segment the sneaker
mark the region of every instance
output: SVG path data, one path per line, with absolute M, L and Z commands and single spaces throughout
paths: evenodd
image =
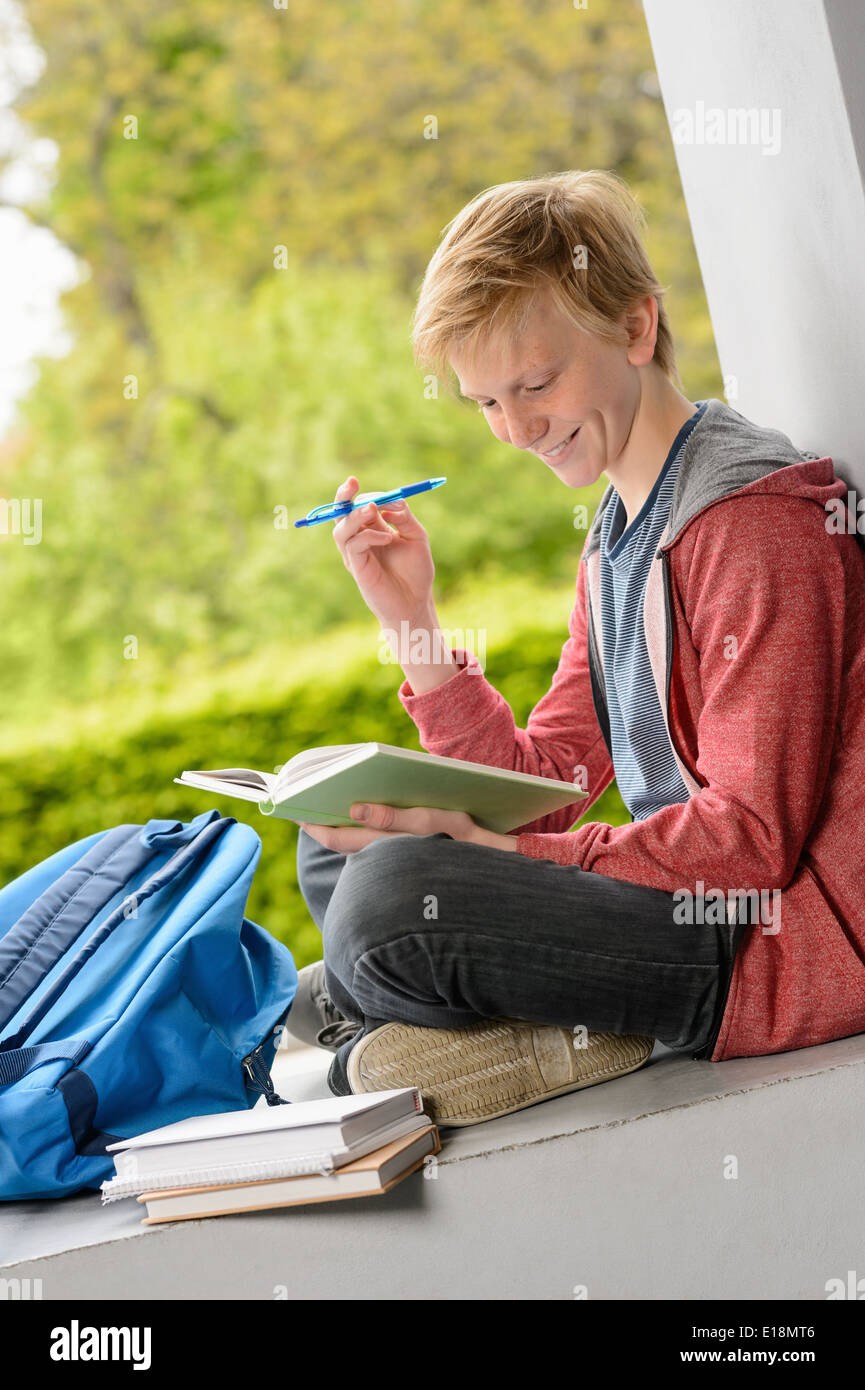
M 499 1117 L 561 1094 L 595 1085 L 638 1069 L 649 1059 L 655 1040 L 649 1037 L 598 1032 L 588 1034 L 586 1046 L 575 1049 L 572 1030 L 517 1020 L 493 1019 L 461 1029 L 439 1029 L 389 1022 L 362 1037 L 349 1054 L 347 1072 L 352 1093 L 416 1086 L 421 1091 L 426 1111 L 441 1126 L 464 1126 Z
M 354 1037 L 362 1026 L 359 1022 L 346 1020 L 333 1003 L 326 989 L 324 961 L 319 961 L 302 968 L 298 973 L 298 986 L 285 1026 L 290 1035 L 311 1046 L 319 1046 L 335 1053 L 343 1043 Z

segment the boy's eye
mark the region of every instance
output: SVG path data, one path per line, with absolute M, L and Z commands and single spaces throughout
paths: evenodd
M 547 381 L 538 385 L 524 388 L 530 392 L 538 392 L 543 390 L 552 383 Z M 478 409 L 482 410 L 490 408 L 497 403 L 494 401 L 483 401 L 478 403 Z

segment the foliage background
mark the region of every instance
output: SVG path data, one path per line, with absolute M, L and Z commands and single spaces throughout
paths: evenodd
M 444 473 L 449 484 L 417 506 L 432 539 L 442 624 L 487 632 L 487 673 L 522 722 L 548 686 L 564 640 L 582 534 L 571 524 L 575 497 L 539 466 L 497 444 L 477 412 L 447 395 L 427 400 L 408 345 L 413 296 L 443 228 L 470 197 L 493 183 L 568 168 L 613 167 L 628 180 L 649 215 L 649 253 L 665 286 L 685 392 L 693 399 L 722 394 L 721 378 L 669 134 L 639 0 L 595 0 L 583 11 L 549 0 L 400 0 L 381 12 L 350 0 L 295 0 L 284 10 L 262 0 L 154 0 L 146 7 L 112 6 L 105 0 L 27 0 L 22 9 L 48 61 L 39 82 L 19 95 L 15 109 L 33 132 L 60 147 L 53 190 L 26 210 L 77 254 L 82 282 L 64 300 L 75 347 L 63 360 L 46 359 L 15 428 L 0 445 L 0 495 L 43 498 L 43 543 L 0 537 L 0 691 L 5 717 L 0 742 L 0 877 L 5 881 L 64 844 L 110 824 L 167 815 L 189 820 L 208 803 L 170 781 L 184 766 L 274 766 L 309 744 L 370 739 L 420 746 L 396 696 L 399 668 L 378 663 L 378 632 L 323 527 L 306 533 L 274 526 L 275 507 L 299 517 L 354 471 L 366 489 Z M 318 957 L 320 941 L 295 885 L 295 828 L 254 818 L 264 846 L 248 913 L 291 945 L 300 964 Z M 614 788 L 589 813 L 617 824 L 628 817 Z M 423 139 L 427 116 L 438 118 L 438 139 Z M 245 813 L 239 803 L 213 801 L 226 814 Z M 601 487 L 578 496 L 592 512 Z M 286 267 L 274 268 L 274 248 L 286 247 Z

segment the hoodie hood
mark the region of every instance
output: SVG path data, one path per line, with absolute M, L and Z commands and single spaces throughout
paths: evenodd
M 671 548 L 681 537 L 688 524 L 706 508 L 729 497 L 745 493 L 766 494 L 790 494 L 811 499 L 824 510 L 829 499 L 846 495 L 847 485 L 835 475 L 831 458 L 798 450 L 783 432 L 754 424 L 719 399 L 709 399 L 704 414 L 691 431 L 683 447 L 668 522 L 662 541 L 663 550 Z M 599 548 L 602 516 L 615 491 L 612 483 L 605 489 L 583 547 L 586 558 Z

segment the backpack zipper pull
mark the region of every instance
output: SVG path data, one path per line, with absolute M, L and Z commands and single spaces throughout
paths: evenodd
M 261 1056 L 262 1043 L 257 1048 L 242 1061 L 242 1066 L 247 1079 L 246 1084 L 252 1089 L 264 1095 L 268 1106 L 290 1104 L 275 1091 L 269 1071 Z

